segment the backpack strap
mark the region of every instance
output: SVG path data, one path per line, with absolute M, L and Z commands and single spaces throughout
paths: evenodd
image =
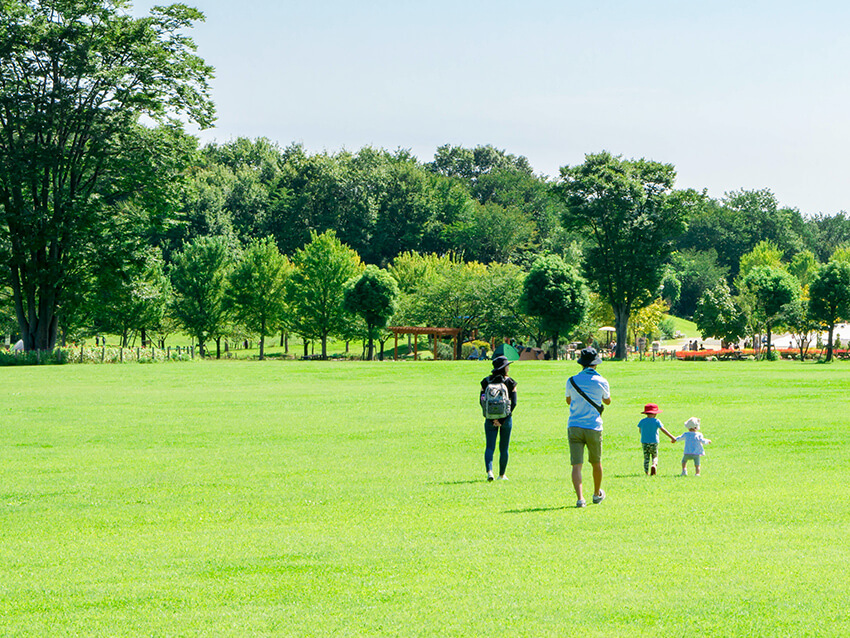
M 570 377 L 570 382 L 577 392 L 592 406 L 598 411 L 600 415 L 603 413 L 604 407 L 593 402 L 579 387 L 574 380 L 574 377 Z

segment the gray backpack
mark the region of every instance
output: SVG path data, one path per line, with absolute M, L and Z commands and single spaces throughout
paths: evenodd
M 504 381 L 490 381 L 481 395 L 480 400 L 484 418 L 491 420 L 495 420 L 507 418 L 511 413 L 511 404 L 510 393 L 506 384 Z

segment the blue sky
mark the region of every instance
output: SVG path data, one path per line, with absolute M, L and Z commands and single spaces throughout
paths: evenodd
M 310 151 L 357 150 L 364 146 L 410 149 L 421 161 L 429 161 L 438 146 L 491 144 L 516 155 L 525 155 L 537 172 L 555 177 L 560 166 L 582 163 L 585 154 L 605 150 L 630 158 L 643 157 L 676 165 L 679 187 L 705 188 L 713 198 L 732 190 L 770 188 L 782 203 L 808 214 L 850 211 L 850 119 L 846 113 L 850 104 L 850 4 L 823 0 L 810 6 L 783 1 L 694 2 L 663 0 L 636 2 L 596 0 L 446 1 L 242 0 L 184 0 L 207 15 L 191 32 L 201 56 L 217 69 L 212 92 L 219 112 L 216 128 L 199 133 L 202 140 L 224 142 L 239 136 L 268 138 L 282 146 L 299 141 Z M 155 2 L 134 2 L 134 13 L 145 14 Z

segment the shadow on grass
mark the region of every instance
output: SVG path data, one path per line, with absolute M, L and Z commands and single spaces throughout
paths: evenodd
M 438 485 L 462 485 L 482 483 L 487 482 L 484 480 L 473 479 L 471 480 L 447 481 L 439 482 Z
M 518 514 L 533 513 L 548 512 L 572 509 L 577 509 L 567 505 L 560 505 L 562 506 L 548 507 L 540 507 L 508 510 L 504 511 L 505 514 Z

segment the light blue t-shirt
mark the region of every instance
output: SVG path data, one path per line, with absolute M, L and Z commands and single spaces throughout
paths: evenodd
M 644 417 L 638 424 L 641 434 L 641 443 L 646 444 L 659 443 L 659 429 L 664 426 L 658 418 Z
M 566 386 L 566 396 L 571 398 L 568 426 L 594 430 L 602 430 L 603 421 L 600 413 L 577 392 L 568 379 Z M 598 405 L 602 405 L 602 399 L 610 399 L 610 391 L 608 382 L 594 369 L 589 367 L 572 377 L 576 383 L 587 396 Z
M 689 430 L 676 438 L 676 441 L 683 440 L 685 441 L 683 454 L 690 455 L 696 455 L 700 456 L 705 455 L 705 453 L 703 445 L 706 440 L 700 432 Z

